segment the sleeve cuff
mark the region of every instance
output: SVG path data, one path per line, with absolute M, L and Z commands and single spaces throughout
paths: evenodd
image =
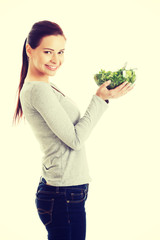
M 106 106 L 109 102 L 109 100 L 108 99 L 104 100 L 95 94 L 94 95 L 95 99 L 96 98 Z M 107 104 L 106 105 L 106 103 L 107 103 Z

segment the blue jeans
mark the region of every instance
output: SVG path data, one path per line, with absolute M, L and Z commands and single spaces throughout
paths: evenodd
M 80 185 L 76 186 L 60 187 L 56 187 L 45 184 L 47 183 L 43 177 L 39 184 L 36 195 L 36 205 L 40 219 L 45 226 L 48 233 L 48 240 L 85 240 L 86 232 L 86 221 L 85 202 L 87 198 L 88 194 L 88 184 Z

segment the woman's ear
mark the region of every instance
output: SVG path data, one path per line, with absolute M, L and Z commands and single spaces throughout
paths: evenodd
M 26 47 L 26 53 L 29 59 L 30 56 L 31 57 L 32 52 L 32 48 L 31 47 L 27 42 Z

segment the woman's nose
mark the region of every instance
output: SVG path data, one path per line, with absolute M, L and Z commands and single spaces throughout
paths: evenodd
M 59 59 L 57 54 L 54 54 L 51 60 L 52 63 L 58 64 L 59 63 Z

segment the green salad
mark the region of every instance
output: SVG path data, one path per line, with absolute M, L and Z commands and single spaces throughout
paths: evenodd
M 117 71 L 113 72 L 111 71 L 107 71 L 100 69 L 102 70 L 98 72 L 100 73 L 94 75 L 94 79 L 96 83 L 99 87 L 101 85 L 106 81 L 111 80 L 111 84 L 107 87 L 109 90 L 115 88 L 121 84 L 126 81 L 133 84 L 135 82 L 136 78 L 135 69 L 131 69 L 127 70 L 126 67 L 126 63 L 125 66 Z

